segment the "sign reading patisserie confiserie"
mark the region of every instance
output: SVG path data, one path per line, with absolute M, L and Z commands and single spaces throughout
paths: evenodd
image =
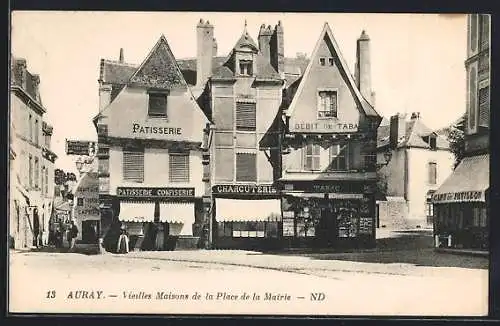
M 217 185 L 212 187 L 212 192 L 215 194 L 246 194 L 250 195 L 254 194 L 256 195 L 273 194 L 277 194 L 277 190 L 274 186 L 270 185 Z
M 117 196 L 121 197 L 144 198 L 160 198 L 183 197 L 195 197 L 195 188 L 162 188 L 140 187 L 118 187 L 116 192 Z
M 452 202 L 465 202 L 480 201 L 484 201 L 484 191 L 461 191 L 463 192 L 442 193 L 434 194 L 433 198 L 433 202 L 441 203 Z

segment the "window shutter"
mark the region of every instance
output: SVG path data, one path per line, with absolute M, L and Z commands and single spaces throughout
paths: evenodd
M 127 181 L 138 182 L 144 182 L 144 150 L 123 150 L 123 179 Z
M 189 182 L 189 154 L 169 154 L 169 178 L 170 182 Z
M 490 91 L 489 86 L 483 88 L 481 88 L 479 92 L 479 126 L 486 127 L 490 126 L 489 125 L 490 105 L 490 103 L 489 95 Z
M 250 103 L 238 102 L 236 105 L 236 130 L 245 130 L 254 131 L 256 128 L 256 103 Z
M 236 181 L 256 181 L 257 178 L 256 173 L 256 154 L 246 153 L 236 153 Z
M 477 88 L 476 69 L 475 67 L 471 67 L 469 75 L 469 115 L 468 119 L 469 125 L 469 130 L 471 133 L 475 133 L 477 129 L 476 123 L 477 115 L 476 117 L 477 103 Z

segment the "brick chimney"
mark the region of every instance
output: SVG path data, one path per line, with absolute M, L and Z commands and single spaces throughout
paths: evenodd
M 365 99 L 371 104 L 374 105 L 375 95 L 372 91 L 371 78 L 371 67 L 370 44 L 370 39 L 366 32 L 363 30 L 360 36 L 357 41 L 356 58 L 355 75 L 356 85 Z
M 98 81 L 99 83 L 99 112 L 101 112 L 106 106 L 110 104 L 111 100 L 111 96 L 112 86 L 108 84 L 105 84 L 103 80 L 104 76 L 104 59 L 101 59 L 100 66 L 100 76 Z
M 197 81 L 196 86 L 201 87 L 203 86 L 212 73 L 212 61 L 214 54 L 216 46 L 214 48 L 214 27 L 208 21 L 204 22 L 201 18 L 197 26 Z
M 390 147 L 393 149 L 397 148 L 397 144 L 399 143 L 401 138 L 405 136 L 406 132 L 406 115 L 402 115 L 398 113 L 395 115 L 391 116 L 390 121 L 390 132 L 389 139 Z
M 122 48 L 120 48 L 119 57 L 119 61 L 120 63 L 124 63 L 124 49 Z
M 264 57 L 266 57 L 268 62 L 271 62 L 270 44 L 273 33 L 273 32 L 270 25 L 266 28 L 265 24 L 262 24 L 259 31 L 258 40 L 259 49 L 261 53 Z
M 275 27 L 274 31 L 271 37 L 270 46 L 270 52 L 271 64 L 284 79 L 284 34 L 282 25 L 280 20 Z

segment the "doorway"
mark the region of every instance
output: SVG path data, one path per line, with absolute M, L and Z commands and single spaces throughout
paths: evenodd
M 316 233 L 319 244 L 322 247 L 334 247 L 336 242 L 337 234 L 336 227 L 337 229 L 336 221 L 336 217 L 331 207 L 326 205 L 322 206 L 320 209 L 320 218 L 318 223 L 316 227 Z

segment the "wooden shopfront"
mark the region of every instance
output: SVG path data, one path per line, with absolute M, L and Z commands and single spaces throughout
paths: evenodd
M 373 192 L 374 185 L 366 182 L 316 181 L 298 181 L 291 183 L 287 183 L 282 186 L 282 235 L 285 246 L 292 247 L 327 248 L 341 249 L 360 248 L 371 248 L 375 246 L 375 200 Z

